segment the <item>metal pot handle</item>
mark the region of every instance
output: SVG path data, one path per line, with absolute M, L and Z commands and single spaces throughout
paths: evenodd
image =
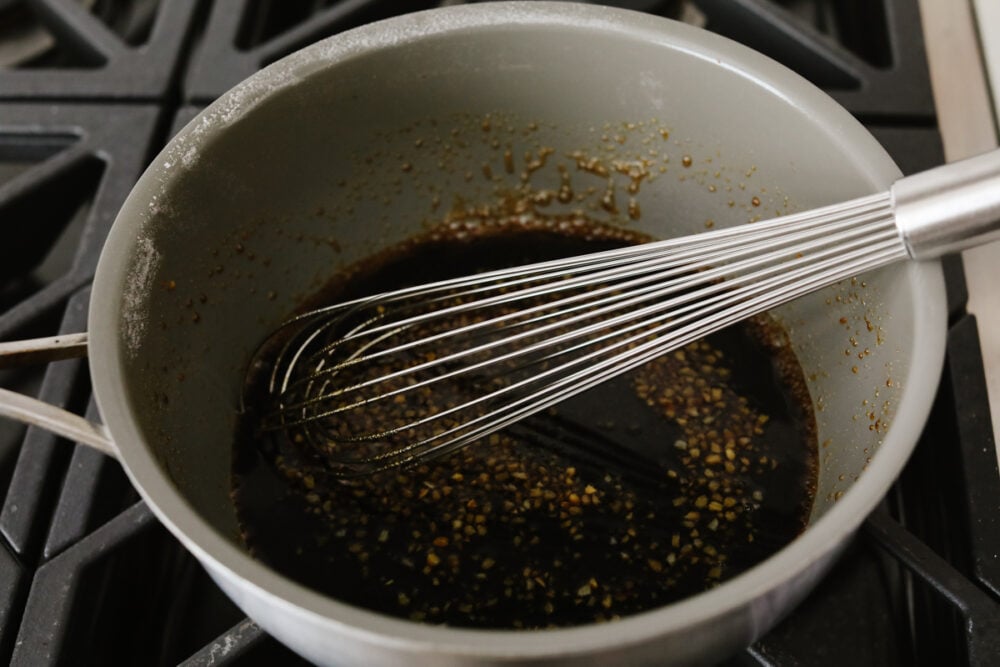
M 11 418 L 29 425 L 34 425 L 73 441 L 86 445 L 114 458 L 118 457 L 117 450 L 106 427 L 43 401 L 0 387 L 0 416 Z M 87 353 L 87 333 L 79 333 L 52 337 L 0 343 L 0 368 L 85 357 Z

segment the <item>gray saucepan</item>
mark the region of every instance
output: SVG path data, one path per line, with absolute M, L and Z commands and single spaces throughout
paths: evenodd
M 904 263 L 819 292 L 773 313 L 786 327 L 807 377 L 819 431 L 819 483 L 809 525 L 800 537 L 765 562 L 702 595 L 612 623 L 545 631 L 468 630 L 403 621 L 344 604 L 298 585 L 250 557 L 241 545 L 229 494 L 232 439 L 244 367 L 258 342 L 337 269 L 416 233 L 454 208 L 492 201 L 507 187 L 557 188 L 570 178 L 575 196 L 564 206 L 662 238 L 836 202 L 886 188 L 900 173 L 881 146 L 842 107 L 797 75 L 749 49 L 699 29 L 631 12 L 581 4 L 497 2 L 420 12 L 368 25 L 314 44 L 264 69 L 224 95 L 188 124 L 153 161 L 123 206 L 104 247 L 93 286 L 86 348 L 104 427 L 4 393 L 5 410 L 117 455 L 134 485 L 166 527 L 195 555 L 222 589 L 270 634 L 318 664 L 681 664 L 709 662 L 749 644 L 790 611 L 820 577 L 899 473 L 918 438 L 932 401 L 943 359 L 946 316 L 942 272 L 936 262 Z M 643 178 L 590 173 L 579 164 L 589 154 L 648 167 Z M 610 189 L 620 203 L 618 216 L 599 205 Z M 524 157 L 548 153 L 540 167 Z M 623 214 L 631 196 L 633 218 Z

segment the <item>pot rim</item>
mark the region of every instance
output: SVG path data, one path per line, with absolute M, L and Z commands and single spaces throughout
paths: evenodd
M 928 296 L 916 315 L 913 344 L 923 362 L 911 371 L 908 390 L 902 393 L 891 429 L 865 472 L 829 511 L 792 543 L 762 563 L 711 590 L 670 605 L 623 618 L 612 623 L 539 631 L 467 629 L 426 625 L 387 616 L 339 602 L 289 580 L 253 558 L 210 526 L 177 490 L 145 441 L 123 387 L 126 361 L 117 325 L 122 306 L 118 287 L 124 283 L 137 229 L 151 219 L 149 194 L 170 186 L 165 164 L 202 145 L 261 101 L 307 78 L 311 73 L 366 54 L 452 33 L 529 25 L 606 32 L 675 49 L 731 70 L 769 90 L 806 114 L 824 118 L 829 132 L 861 154 L 865 178 L 876 187 L 887 187 L 900 173 L 886 152 L 846 110 L 797 74 L 766 57 L 727 39 L 680 23 L 627 10 L 562 2 L 498 2 L 449 7 L 414 13 L 363 26 L 313 44 L 270 65 L 227 92 L 192 121 L 157 156 L 131 192 L 114 223 L 97 268 L 89 312 L 90 366 L 97 403 L 115 442 L 128 477 L 158 518 L 213 574 L 246 588 L 241 594 L 267 599 L 295 619 L 322 623 L 339 634 L 419 653 L 501 659 L 570 656 L 636 644 L 724 615 L 756 600 L 772 609 L 781 609 L 783 601 L 767 598 L 778 586 L 809 568 L 822 566 L 828 556 L 857 529 L 895 480 L 916 443 L 933 398 L 933 390 L 916 391 L 912 388 L 936 387 L 944 357 L 946 320 L 943 276 L 938 262 L 910 263 L 903 274 L 915 293 Z

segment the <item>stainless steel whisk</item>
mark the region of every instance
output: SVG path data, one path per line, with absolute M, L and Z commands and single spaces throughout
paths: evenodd
M 451 452 L 582 391 L 723 328 L 821 288 L 905 258 L 924 260 L 1000 237 L 1000 151 L 993 152 L 898 180 L 889 191 L 755 224 L 491 272 L 389 292 L 304 313 L 283 324 L 259 349 L 253 365 L 269 364 L 266 407 L 260 418 L 262 430 L 304 445 L 322 456 L 333 474 L 347 477 L 367 474 Z

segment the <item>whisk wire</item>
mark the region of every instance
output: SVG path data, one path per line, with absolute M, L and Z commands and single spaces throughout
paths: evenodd
M 742 303 L 742 308 L 710 315 L 692 325 L 651 342 L 648 346 L 637 348 L 584 371 L 555 380 L 548 384 L 545 391 L 524 396 L 506 403 L 503 410 L 481 415 L 435 435 L 394 450 L 354 461 L 360 465 L 376 465 L 380 469 L 403 464 L 414 459 L 442 455 L 464 446 L 490 433 L 510 425 L 525 417 L 548 408 L 570 396 L 590 388 L 610 378 L 633 369 L 669 351 L 683 346 L 761 310 L 776 307 L 801 294 L 797 288 L 792 294 L 778 297 L 761 295 Z M 845 271 L 840 279 L 882 266 L 887 262 L 900 258 L 899 248 L 886 245 L 867 256 L 845 265 Z M 816 288 L 830 284 L 830 276 L 824 276 L 800 283 Z M 485 398 L 497 398 L 496 394 Z M 538 375 L 536 381 L 544 379 Z
M 503 292 L 491 298 L 472 300 L 444 309 L 427 308 L 434 314 L 424 313 L 411 317 L 396 316 L 392 325 L 417 324 L 431 316 L 443 318 L 500 303 L 509 304 L 518 299 L 529 299 L 572 288 L 610 281 L 623 275 L 635 278 L 648 268 L 657 271 L 658 276 L 664 268 L 702 267 L 731 257 L 734 247 L 742 254 L 750 254 L 762 249 L 795 243 L 809 237 L 822 236 L 847 228 L 857 228 L 857 215 L 868 215 L 886 207 L 886 196 L 867 197 L 862 205 L 845 209 L 837 207 L 825 214 L 820 209 L 815 217 L 788 216 L 746 228 L 725 229 L 715 232 L 594 253 L 563 261 L 543 262 L 513 271 L 508 269 L 478 274 L 474 277 L 442 281 L 421 287 L 401 290 L 380 302 L 387 306 L 414 296 L 421 298 L 421 303 L 428 306 L 440 302 L 426 297 L 442 291 L 449 298 L 465 298 L 488 292 Z M 555 286 L 550 282 L 513 292 L 506 291 L 520 285 L 559 278 Z M 457 292 L 452 290 L 473 283 L 476 288 Z M 567 276 L 573 268 L 578 272 Z
M 333 397 L 355 392 L 406 375 L 415 375 L 433 368 L 505 347 L 509 348 L 532 337 L 591 321 L 588 326 L 572 327 L 563 333 L 455 371 L 438 375 L 414 386 L 418 387 L 451 379 L 459 374 L 477 371 L 489 364 L 504 361 L 516 355 L 527 356 L 539 350 L 582 339 L 578 346 L 597 344 L 631 330 L 649 327 L 643 318 L 666 312 L 675 318 L 687 311 L 676 308 L 685 304 L 702 301 L 713 294 L 731 290 L 742 283 L 757 281 L 775 271 L 787 271 L 800 260 L 778 264 L 773 264 L 791 253 L 800 255 L 815 250 L 808 261 L 813 261 L 885 238 L 898 238 L 890 219 L 887 226 L 876 234 L 870 229 L 847 229 L 826 238 L 763 254 L 755 253 L 756 247 L 744 253 L 749 259 L 694 274 L 686 274 L 674 281 L 664 279 L 676 276 L 671 270 L 654 276 L 654 284 L 646 286 L 644 281 L 629 281 L 620 286 L 616 296 L 589 304 L 589 309 L 567 318 L 564 306 L 582 295 L 543 304 L 526 312 L 549 308 L 549 313 L 516 326 L 529 328 L 525 331 L 386 374 L 368 381 L 344 386 L 312 401 L 324 401 Z M 484 323 L 477 323 L 381 350 L 362 358 L 357 355 L 304 377 L 300 382 L 312 382 L 323 374 L 335 374 L 351 364 L 371 361 L 382 356 L 396 356 L 418 345 L 431 345 L 453 336 L 466 336 Z M 327 417 L 368 403 L 373 399 L 363 399 L 322 413 L 318 417 Z M 386 400 L 412 388 L 406 387 L 380 394 L 375 400 Z M 495 329 L 508 318 L 504 316 L 483 321 Z M 285 409 L 296 410 L 305 406 L 309 402 L 287 404 Z M 742 273 L 755 266 L 772 267 L 757 273 Z M 397 330 L 417 324 L 411 318 L 406 318 Z M 652 305 L 637 311 L 632 308 L 653 300 Z M 610 331 L 602 336 L 592 337 L 602 329 Z M 705 288 L 691 292 L 695 286 L 708 284 Z M 603 317 L 619 311 L 620 315 L 607 319 Z M 537 326 L 544 320 L 552 320 L 548 324 Z M 563 355 L 578 348 L 558 352 Z M 666 298 L 679 293 L 678 298 Z M 732 273 L 728 280 L 720 280 Z M 383 331 L 380 326 L 372 331 Z
M 889 197 L 885 193 L 825 209 L 737 228 L 450 280 L 323 308 L 290 321 L 293 332 L 276 355 L 269 385 L 275 408 L 261 419 L 264 431 L 300 430 L 310 445 L 325 450 L 331 467 L 344 476 L 363 474 L 450 452 L 516 421 L 753 314 L 785 303 L 800 295 L 907 256 L 894 221 Z M 425 411 L 404 422 L 350 432 L 347 416 L 379 402 L 408 400 L 408 396 L 461 381 L 470 395 L 441 410 Z
M 412 442 L 397 449 L 354 460 L 337 462 L 356 470 L 379 469 L 405 464 L 410 461 L 446 454 L 464 446 L 496 430 L 512 424 L 523 418 L 552 406 L 566 398 L 625 371 L 617 363 L 627 363 L 627 354 L 608 360 L 617 364 L 612 367 L 606 363 L 553 381 L 546 386 L 546 391 L 527 395 L 508 401 L 502 411 L 483 414 L 421 440 Z M 699 335 L 684 337 L 680 331 L 661 347 L 675 349 L 698 338 L 703 332 L 699 329 Z M 649 350 L 637 350 L 648 352 L 628 364 L 628 369 L 639 366 L 647 360 L 660 355 L 663 351 L 657 346 Z M 483 397 L 475 402 L 484 401 L 521 388 L 518 384 Z M 544 379 L 543 374 L 532 378 L 531 384 Z M 469 403 L 460 408 L 469 408 Z M 385 431 L 384 436 L 393 434 Z

